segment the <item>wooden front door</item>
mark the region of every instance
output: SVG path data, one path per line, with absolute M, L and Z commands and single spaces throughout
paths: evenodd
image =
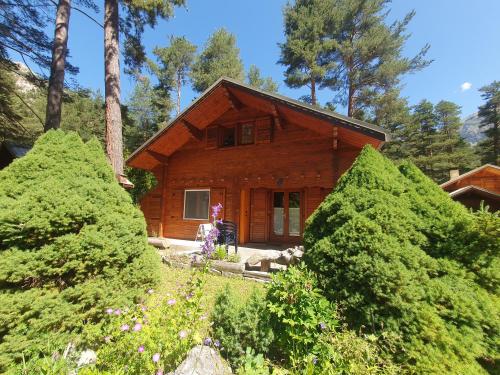
M 271 199 L 272 214 L 271 223 L 271 231 L 270 236 L 272 240 L 283 242 L 300 242 L 302 231 L 302 221 L 303 195 L 301 191 L 285 190 L 280 190 L 278 191 L 273 191 Z

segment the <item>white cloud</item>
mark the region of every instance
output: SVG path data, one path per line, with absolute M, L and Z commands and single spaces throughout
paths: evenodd
M 469 90 L 472 86 L 473 85 L 469 82 L 465 82 L 461 84 L 461 90 L 462 92 L 465 91 Z

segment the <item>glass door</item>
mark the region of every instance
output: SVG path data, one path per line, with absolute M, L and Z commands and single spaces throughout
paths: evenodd
M 282 242 L 295 242 L 301 235 L 301 207 L 302 195 L 300 191 L 274 191 L 272 197 L 272 220 L 271 237 L 275 240 Z

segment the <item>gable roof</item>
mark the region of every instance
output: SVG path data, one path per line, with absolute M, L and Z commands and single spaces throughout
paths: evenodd
M 500 167 L 492 164 L 485 164 L 466 173 L 460 175 L 441 184 L 440 187 L 444 188 L 457 182 L 467 177 L 469 177 L 481 171 L 489 169 L 500 176 Z
M 482 197 L 487 198 L 494 199 L 500 201 L 500 194 L 477 186 L 471 185 L 468 186 L 464 187 L 451 192 L 449 194 L 450 197 L 455 198 L 463 195 L 467 193 L 472 193 Z
M 168 134 L 174 128 L 187 123 L 187 133 L 197 132 L 209 125 L 234 105 L 233 100 L 242 102 L 246 105 L 253 100 L 256 100 L 252 105 L 260 110 L 267 107 L 268 112 L 273 112 L 275 116 L 284 115 L 281 111 L 292 111 L 300 115 L 314 118 L 323 124 L 328 125 L 332 128 L 337 127 L 353 134 L 358 133 L 373 140 L 379 146 L 389 140 L 389 133 L 381 127 L 359 120 L 316 107 L 275 93 L 267 92 L 227 77 L 221 77 L 162 129 L 156 133 L 130 155 L 126 162 L 130 166 L 142 168 L 141 163 L 137 160 L 146 150 L 158 154 L 164 154 L 165 150 L 159 144 L 159 140 Z M 173 144 L 169 144 L 170 149 L 166 151 L 165 157 L 183 145 L 175 139 Z M 205 104 L 212 101 L 213 106 L 205 105 L 206 108 L 202 109 L 204 116 L 198 116 L 195 112 Z M 226 97 L 227 103 L 217 100 L 217 91 L 222 91 L 222 96 Z M 218 112 L 212 107 L 222 104 L 222 112 Z

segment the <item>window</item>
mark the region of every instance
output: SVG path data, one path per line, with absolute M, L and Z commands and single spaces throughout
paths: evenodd
M 240 129 L 240 144 L 245 145 L 254 143 L 254 124 L 248 123 L 246 124 L 242 124 Z
M 235 132 L 236 128 L 234 127 L 227 128 L 222 126 L 221 131 L 221 141 L 220 146 L 223 147 L 231 147 L 236 145 L 236 141 Z
M 210 189 L 205 189 L 203 190 L 185 190 L 184 201 L 184 219 L 203 220 L 209 220 Z

